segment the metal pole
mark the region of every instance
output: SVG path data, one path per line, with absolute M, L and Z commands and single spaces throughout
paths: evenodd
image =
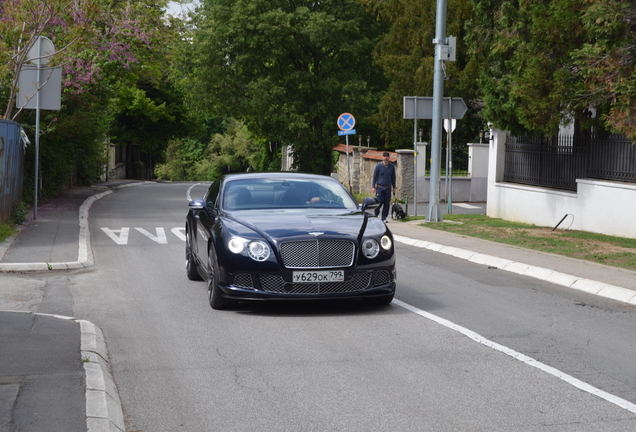
M 349 141 L 348 136 L 350 135 L 346 135 L 346 157 L 347 167 L 348 185 L 350 193 L 352 193 L 351 178 L 350 171 L 349 152 Z
M 448 166 L 449 166 L 448 173 L 448 187 L 447 212 L 448 214 L 452 214 L 452 129 L 448 136 L 448 154 L 449 159 Z
M 447 140 L 445 150 L 446 150 L 445 165 L 445 180 L 444 197 L 446 201 L 447 203 L 448 201 L 448 189 L 449 181 L 448 177 L 449 169 L 449 154 L 448 139 L 449 133 L 447 130 Z M 443 119 L 445 126 L 447 123 L 447 119 Z
M 415 103 L 414 134 L 414 167 L 413 165 L 414 173 L 414 216 L 417 216 L 417 98 L 415 98 L 414 105 Z
M 37 41 L 38 45 L 37 63 L 36 61 L 37 69 L 36 100 L 36 114 L 35 137 L 35 161 L 34 184 L 34 202 L 33 219 L 37 220 L 38 196 L 38 185 L 39 177 L 38 179 L 39 163 L 39 140 L 40 132 L 39 134 L 40 118 L 40 99 L 41 77 L 41 49 L 42 37 L 40 36 Z
M 448 175 L 448 189 L 449 191 L 447 205 L 447 213 L 452 215 L 452 134 L 453 130 L 452 103 L 452 96 L 449 99 L 449 129 L 447 145 L 448 149 L 448 168 L 449 166 Z
M 434 66 L 433 110 L 431 147 L 432 151 L 431 155 L 432 159 L 430 182 L 430 194 L 428 211 L 426 220 L 430 222 L 438 222 L 443 220 L 439 204 L 439 192 L 441 140 L 442 118 L 442 108 L 444 85 L 444 75 L 442 53 L 443 45 L 445 48 L 446 18 L 447 4 L 446 0 L 437 0 L 436 27 L 436 34 L 434 42 L 436 44 Z

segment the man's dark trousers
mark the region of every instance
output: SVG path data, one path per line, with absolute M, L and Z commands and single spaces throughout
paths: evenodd
M 376 190 L 376 197 L 381 205 L 375 209 L 375 215 L 378 216 L 380 212 L 380 208 L 381 206 L 382 212 L 382 218 L 381 216 L 382 221 L 386 221 L 389 213 L 391 198 L 391 189 L 389 186 L 388 188 L 378 187 Z

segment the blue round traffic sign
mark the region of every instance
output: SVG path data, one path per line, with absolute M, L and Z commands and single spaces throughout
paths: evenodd
M 355 119 L 353 115 L 349 113 L 344 113 L 339 116 L 337 120 L 337 124 L 340 130 L 345 131 L 349 131 L 353 129 L 355 125 Z

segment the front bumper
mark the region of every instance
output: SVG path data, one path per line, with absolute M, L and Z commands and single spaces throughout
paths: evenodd
M 345 282 L 309 283 L 291 283 L 291 272 L 261 274 L 244 272 L 231 275 L 227 273 L 219 285 L 224 297 L 236 300 L 293 300 L 358 298 L 382 296 L 393 294 L 396 288 L 396 276 L 394 267 L 360 271 L 345 271 Z

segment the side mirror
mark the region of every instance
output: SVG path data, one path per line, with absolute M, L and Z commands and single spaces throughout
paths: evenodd
M 363 199 L 362 206 L 362 211 L 366 211 L 368 209 L 373 209 L 379 206 L 379 202 L 376 198 L 372 197 L 366 197 Z
M 205 200 L 199 199 L 195 200 L 192 200 L 189 204 L 189 210 L 191 211 L 195 211 L 195 217 L 199 217 L 200 212 L 197 211 L 204 211 L 208 216 L 213 218 L 214 216 L 213 212 L 209 209 L 207 204 Z
M 206 204 L 204 200 L 196 199 L 198 200 L 192 200 L 189 204 L 189 209 L 196 210 L 206 209 Z

